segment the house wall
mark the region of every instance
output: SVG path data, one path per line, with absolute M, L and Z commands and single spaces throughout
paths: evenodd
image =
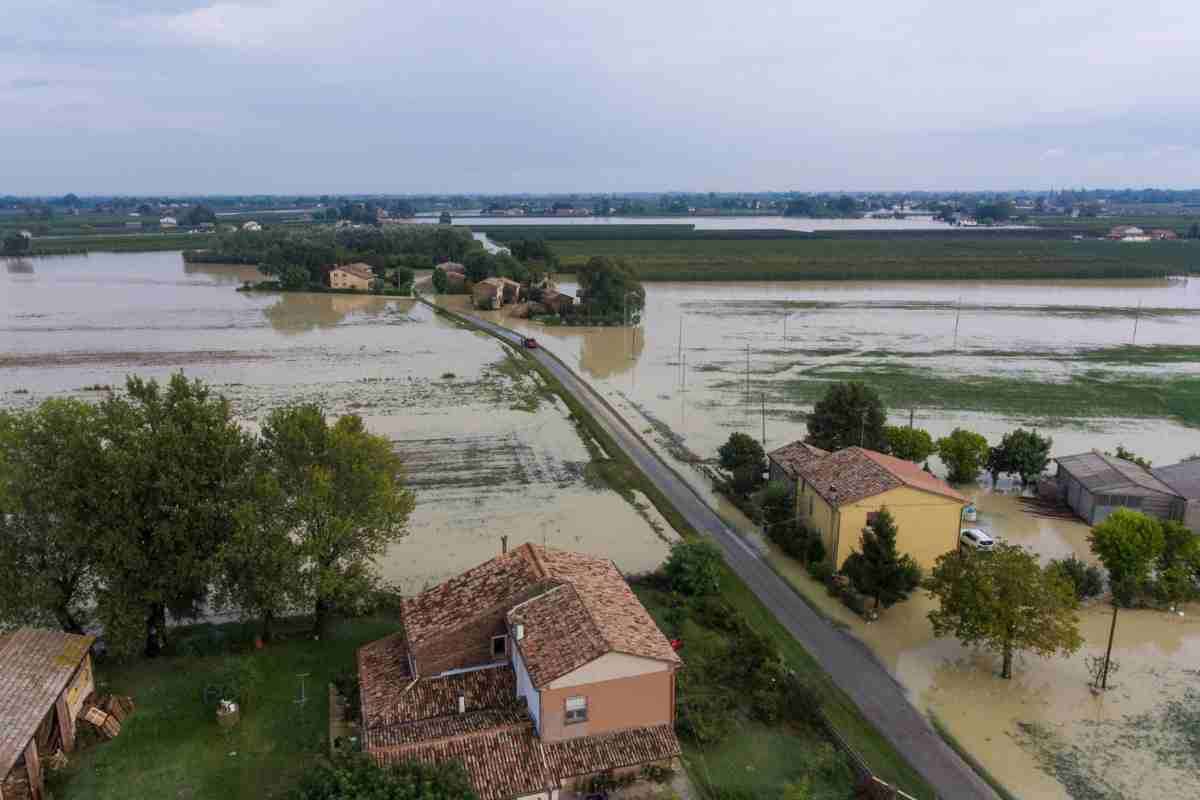
M 541 689 L 540 702 L 543 740 L 552 741 L 632 728 L 672 723 L 674 702 L 674 676 L 669 670 L 557 689 Z M 564 720 L 567 697 L 584 696 L 588 702 L 588 720 L 567 725 Z
M 1200 534 L 1200 499 L 1187 500 L 1184 509 L 1182 521 L 1185 526 L 1195 533 Z
M 533 721 L 536 730 L 541 734 L 541 719 L 540 694 L 534 687 L 530 678 L 523 660 L 517 647 L 511 647 L 516 684 L 517 697 L 525 698 L 529 714 Z
M 834 563 L 838 544 L 837 511 L 828 504 L 802 477 L 798 484 L 796 495 L 797 518 L 811 530 L 818 532 L 824 545 L 829 563 Z M 841 561 L 835 562 L 840 565 Z
M 347 272 L 334 269 L 329 274 L 330 284 L 331 288 L 335 288 L 363 290 L 369 290 L 370 286 L 370 281 Z

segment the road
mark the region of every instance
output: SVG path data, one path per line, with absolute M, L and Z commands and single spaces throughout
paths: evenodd
M 791 634 L 799 641 L 865 716 L 945 800 L 999 799 L 995 792 L 943 741 L 924 716 L 908 700 L 902 688 L 861 642 L 836 629 L 814 611 L 763 561 L 757 551 L 726 526 L 717 514 L 687 485 L 593 389 L 560 360 L 543 349 L 525 351 L 543 365 L 578 400 L 695 529 L 710 536 L 722 549 L 727 562 Z M 467 321 L 521 348 L 522 335 L 470 314 L 459 314 Z

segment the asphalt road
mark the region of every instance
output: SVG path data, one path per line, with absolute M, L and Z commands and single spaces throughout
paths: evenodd
M 944 800 L 967 800 L 974 798 L 998 800 L 998 796 L 938 735 L 925 717 L 908 700 L 902 688 L 861 642 L 833 627 L 818 615 L 763 561 L 757 552 L 726 526 L 716 513 L 678 476 L 596 392 L 561 361 L 543 349 L 526 351 L 545 367 L 583 404 L 636 464 L 696 530 L 707 534 L 720 546 L 730 567 L 740 576 L 764 604 L 820 664 L 834 682 Z M 465 313 L 464 319 L 521 348 L 522 336 L 510 330 Z

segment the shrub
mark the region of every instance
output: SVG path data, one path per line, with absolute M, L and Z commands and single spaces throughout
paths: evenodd
M 827 554 L 822 539 L 815 532 L 808 537 L 806 558 L 809 563 L 818 562 L 824 562 Z
M 824 560 L 818 561 L 810 561 L 807 566 L 809 574 L 815 579 L 825 584 L 834 574 L 833 567 Z
M 348 719 L 356 722 L 361 721 L 361 688 L 357 671 L 344 673 L 334 678 L 333 682 L 337 691 L 347 700 L 346 713 Z
M 704 597 L 696 600 L 693 605 L 696 620 L 705 627 L 726 632 L 734 632 L 738 630 L 742 622 L 736 611 L 723 600 L 712 597 Z
M 1054 559 L 1048 564 L 1047 569 L 1060 575 L 1072 583 L 1077 598 L 1081 600 L 1097 596 L 1103 591 L 1103 576 L 1098 567 L 1088 565 L 1073 555 L 1064 559 Z
M 840 592 L 840 599 L 845 606 L 861 616 L 865 616 L 867 611 L 867 597 L 850 588 L 847 588 Z
M 787 555 L 801 561 L 805 560 L 810 544 L 811 535 L 807 528 L 801 523 L 795 522 L 786 522 L 768 527 L 769 536 Z
M 342 755 L 330 760 L 320 760 L 304 774 L 299 784 L 288 796 L 290 800 L 348 800 L 352 798 L 370 798 L 374 800 L 479 800 L 460 762 L 452 761 L 434 765 L 408 761 L 381 767 L 370 757 L 360 753 Z
M 707 540 L 679 541 L 672 546 L 671 552 L 664 566 L 664 571 L 674 591 L 687 596 L 700 596 L 717 593 L 719 589 L 721 562 L 721 554 L 714 544 Z
M 643 779 L 654 783 L 665 784 L 671 781 L 675 774 L 675 770 L 669 766 L 665 766 L 656 764 L 649 764 L 642 768 L 641 775 Z

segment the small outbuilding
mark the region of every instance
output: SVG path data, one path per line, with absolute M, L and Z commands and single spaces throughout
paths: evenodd
M 1056 480 L 1059 500 L 1067 505 L 1081 518 L 1090 525 L 1097 525 L 1118 508 L 1127 508 L 1165 520 L 1183 520 L 1187 501 L 1170 486 L 1150 471 L 1135 463 L 1096 451 L 1057 458 Z
M 542 295 L 541 303 L 550 312 L 562 316 L 569 315 L 574 309 L 575 303 L 575 299 L 572 295 L 561 292 L 555 289 L 546 289 Z
M 60 750 L 67 754 L 74 749 L 77 720 L 86 699 L 94 690 L 94 681 L 90 651 L 94 637 L 26 627 L 0 638 L 0 800 L 40 800 L 44 797 L 42 760 Z
M 476 282 L 472 288 L 472 296 L 474 307 L 478 309 L 493 310 L 501 308 L 504 300 L 504 288 L 503 279 L 492 277 Z

